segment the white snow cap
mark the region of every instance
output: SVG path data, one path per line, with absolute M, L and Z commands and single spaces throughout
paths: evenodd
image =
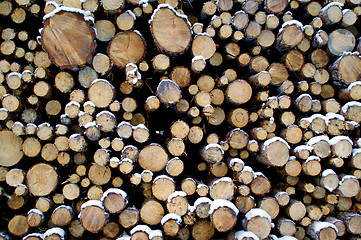
M 197 199 L 194 203 L 194 205 L 195 209 L 198 205 L 206 203 L 211 204 L 212 202 L 212 200 L 206 197 L 201 197 Z
M 328 120 L 333 119 L 338 119 L 342 121 L 346 121 L 345 120 L 344 116 L 340 115 L 341 114 L 332 113 L 328 113 L 327 112 L 326 117 Z
M 343 176 L 339 183 L 340 187 L 342 185 L 345 180 L 353 179 L 357 181 L 357 178 L 353 175 L 347 175 Z
M 235 165 L 237 164 L 241 164 L 243 166 L 245 165 L 243 160 L 239 158 L 232 158 L 229 163 L 229 167 L 231 168 Z
M 43 212 L 42 212 L 38 209 L 34 208 L 30 210 L 29 210 L 27 214 L 28 215 L 32 213 L 35 213 L 39 215 L 43 216 Z
M 138 225 L 134 227 L 130 232 L 131 236 L 132 235 L 135 233 L 140 231 L 144 232 L 149 235 L 151 232 L 152 231 L 151 228 L 150 228 L 146 225 Z
M 346 115 L 348 111 L 348 108 L 354 106 L 360 107 L 361 109 L 361 102 L 353 101 L 351 101 L 347 103 L 343 106 L 342 107 L 340 112 L 342 113 L 340 114 Z
M 203 61 L 206 65 L 206 61 L 204 57 L 200 55 L 193 57 L 192 60 L 192 65 L 195 61 L 199 60 Z
M 221 199 L 215 199 L 211 204 L 209 212 L 210 215 L 213 214 L 214 211 L 222 207 L 225 207 L 230 209 L 236 214 L 234 215 L 238 215 L 239 211 L 237 207 L 231 202 L 227 200 Z
M 109 189 L 104 192 L 100 201 L 104 202 L 105 198 L 107 198 L 109 194 L 114 194 L 121 195 L 122 197 L 125 201 L 125 205 L 127 205 L 128 201 L 127 199 L 128 197 L 126 192 L 118 188 L 111 188 Z
M 221 153 L 224 154 L 224 152 L 222 148 L 219 144 L 215 143 L 210 143 L 212 144 L 208 144 L 205 148 L 206 152 L 209 148 L 218 148 L 220 151 L 221 149 Z
M 305 163 L 307 163 L 311 161 L 316 161 L 320 162 L 321 161 L 320 157 L 312 155 L 313 156 L 310 156 L 306 159 Z
M 43 17 L 43 21 L 54 16 L 56 14 L 62 11 L 69 12 L 77 13 L 82 14 L 85 19 L 86 16 L 87 20 L 91 20 L 93 18 L 89 15 L 91 15 L 91 12 L 89 11 L 85 11 L 81 9 L 77 8 L 68 7 L 64 6 L 56 6 L 52 1 L 51 5 L 52 3 L 56 8 L 51 12 L 47 14 Z
M 163 235 L 162 231 L 157 229 L 158 230 L 152 230 L 149 235 L 149 238 L 150 240 L 154 238 L 155 237 L 163 237 Z
M 116 240 L 131 240 L 131 236 L 127 235 L 123 235 L 119 236 Z
M 150 24 L 151 24 L 153 20 L 156 13 L 162 8 L 167 8 L 173 12 L 176 16 L 184 19 L 189 26 L 190 30 L 191 29 L 191 25 L 189 21 L 187 16 L 179 13 L 171 6 L 168 4 L 159 4 L 157 8 L 157 9 L 154 10 L 152 15 L 149 21 L 147 22 Z
M 132 16 L 134 20 L 136 20 L 136 16 L 131 10 L 128 10 L 124 12 L 127 13 L 131 16 Z
M 157 180 L 162 179 L 167 179 L 173 182 L 174 184 L 174 180 L 170 177 L 166 175 L 160 175 L 156 177 L 153 181 L 154 184 Z
M 24 240 L 24 239 L 28 239 L 32 237 L 42 239 L 44 239 L 44 234 L 40 233 L 31 233 L 27 235 L 22 238 Z M 0 235 L 0 236 L 4 237 L 5 240 L 9 240 L 9 239 L 5 234 L 4 236 L 1 232 Z
M 81 205 L 81 211 L 87 207 L 89 207 L 93 206 L 98 207 L 104 210 L 105 211 L 104 207 L 102 202 L 98 200 L 89 200 L 85 202 Z
M 298 152 L 305 150 L 311 152 L 313 149 L 313 147 L 305 145 L 300 145 L 294 148 L 294 150 L 295 153 Z
M 259 239 L 253 232 L 249 231 L 248 231 L 240 230 L 242 231 L 237 231 L 234 235 L 235 240 L 242 240 L 246 238 L 248 239 L 259 240 Z
M 289 144 L 282 138 L 280 137 L 273 137 L 269 139 L 264 142 L 263 146 L 265 147 L 273 143 L 278 141 L 281 142 L 286 145 L 286 146 L 289 150 L 290 148 Z
M 220 178 L 216 180 L 212 183 L 212 186 L 217 184 L 221 182 L 228 182 L 233 183 L 233 180 L 229 177 L 223 177 L 221 178 Z
M 281 240 L 296 240 L 298 239 L 292 236 L 284 236 L 276 239 Z
M 188 195 L 183 191 L 176 191 L 172 193 L 168 196 L 167 201 L 169 204 L 172 200 L 172 199 L 179 196 L 180 197 L 184 197 L 184 198 Z
M 326 169 L 322 172 L 321 176 L 322 174 L 322 177 L 325 177 L 329 175 L 335 175 L 337 174 L 333 171 L 335 170 L 330 169 Z
M 245 220 L 248 221 L 252 219 L 252 218 L 259 217 L 268 219 L 271 225 L 271 227 L 274 227 L 274 225 L 270 216 L 265 210 L 258 208 L 253 208 L 247 212 L 245 216 Z
M 316 136 L 311 138 L 307 143 L 308 146 L 312 146 L 317 143 L 321 141 L 327 141 L 325 142 L 329 143 L 329 137 L 326 135 L 319 135 L 321 136 Z
M 300 28 L 303 29 L 303 24 L 300 22 L 296 20 L 292 20 L 288 21 L 282 24 L 282 28 L 285 28 L 286 26 L 295 25 Z
M 335 230 L 337 234 L 338 230 L 337 228 L 334 224 L 327 222 L 315 221 L 311 224 L 313 224 L 315 232 L 319 232 L 323 229 L 327 228 L 331 228 Z
M 336 136 L 329 140 L 330 145 L 334 145 L 341 141 L 348 141 L 351 145 L 352 147 L 353 143 L 352 141 L 348 136 L 338 135 L 340 136 Z
M 167 221 L 171 220 L 175 220 L 179 226 L 180 225 L 182 224 L 182 220 L 180 216 L 174 213 L 169 213 L 165 215 L 161 220 L 161 225 L 164 225 Z
M 51 228 L 46 231 L 43 236 L 44 236 L 44 240 L 47 236 L 48 237 L 55 234 L 59 236 L 61 240 L 64 240 L 65 232 L 62 228 L 56 227 L 52 228 Z

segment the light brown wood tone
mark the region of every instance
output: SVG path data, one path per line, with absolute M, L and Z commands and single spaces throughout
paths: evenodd
M 164 208 L 163 207 L 157 200 L 153 199 L 149 199 L 145 201 L 144 202 L 140 210 L 140 217 L 143 222 L 150 225 L 154 225 L 159 224 L 161 220 L 165 214 Z
M 337 228 L 333 225 L 325 225 L 325 223 L 323 222 L 318 221 L 314 221 L 308 226 L 307 230 L 307 234 L 311 237 L 317 239 L 336 239 L 337 237 L 337 230 L 334 228 Z
M 220 207 L 213 211 L 213 212 L 210 216 L 210 218 L 214 227 L 215 228 L 220 232 L 226 232 L 232 229 L 235 225 L 237 221 L 237 213 L 234 212 L 234 210 L 228 207 Z M 213 201 L 216 205 L 217 201 L 217 200 Z
M 192 237 L 197 240 L 208 240 L 212 238 L 215 232 L 214 228 L 212 224 L 209 220 L 205 219 L 204 219 L 197 221 L 192 227 Z
M 292 24 L 285 23 L 283 26 L 280 30 L 277 36 L 277 46 L 282 49 L 288 49 L 300 44 L 303 39 L 304 36 L 301 28 L 298 21 L 296 22 L 292 22 Z
M 168 197 L 166 207 L 169 213 L 174 213 L 180 216 L 182 216 L 186 214 L 188 210 L 188 202 L 186 197 L 186 193 L 181 191 L 177 191 Z
M 13 218 L 12 217 L 8 223 L 8 231 L 14 236 L 21 237 L 25 235 L 29 230 L 29 226 L 26 220 L 26 217 L 21 215 L 15 215 Z
M 30 193 L 31 193 L 36 196 L 45 196 L 52 192 L 56 187 L 58 183 L 58 175 L 53 167 L 47 164 L 43 163 L 40 163 L 35 165 L 27 172 L 26 179 L 27 185 L 29 188 Z
M 271 224 L 270 219 L 266 218 L 267 214 L 264 210 L 255 208 L 250 210 L 249 215 L 250 215 L 248 219 L 247 214 L 245 219 L 244 219 L 242 224 L 245 230 L 253 232 L 256 236 L 262 239 L 266 237 L 270 234 L 271 228 Z M 251 214 L 253 211 L 257 211 L 261 212 L 262 210 L 262 214 L 261 216 L 256 214 L 257 215 L 252 216 Z M 264 212 L 265 216 L 262 216 Z
M 212 38 L 207 35 L 197 35 L 194 39 L 192 43 L 192 47 L 191 48 L 193 56 L 203 56 L 205 60 L 207 60 L 213 56 L 216 50 L 216 46 Z
M 154 39 L 159 49 L 168 53 L 173 54 L 182 54 L 188 47 L 190 43 L 191 39 L 191 31 L 190 26 L 185 19 L 179 16 L 174 9 L 166 7 L 158 7 L 158 10 L 154 12 L 152 16 L 152 20 L 150 23 L 150 28 Z M 164 24 L 169 21 L 174 24 Z
M 54 210 L 51 216 L 51 222 L 56 226 L 62 227 L 67 225 L 70 224 L 71 221 L 73 216 L 73 211 L 71 207 L 69 206 L 63 205 L 61 205 L 55 209 Z
M 175 184 L 173 180 L 165 175 L 161 175 L 157 177 L 159 178 L 155 178 L 152 185 L 152 190 L 154 197 L 155 197 L 159 200 L 164 201 L 168 198 L 169 195 L 175 191 Z
M 163 169 L 166 165 L 168 161 L 168 156 L 166 152 L 160 145 L 156 144 L 151 144 L 147 146 L 146 146 L 140 151 L 138 161 L 141 167 L 148 170 L 153 171 L 159 171 Z
M 132 63 L 137 64 L 143 59 L 145 52 L 146 47 L 144 39 L 140 33 L 132 31 L 122 32 L 115 35 L 109 44 L 108 51 L 109 58 L 111 59 L 118 68 L 125 68 L 128 63 Z
M 306 208 L 304 204 L 302 202 L 294 200 L 291 200 L 290 203 L 286 209 L 286 212 L 289 217 L 293 220 L 296 221 L 300 220 L 305 216 L 306 212 Z
M 263 195 L 269 192 L 271 188 L 271 182 L 267 179 L 268 178 L 259 172 L 257 172 L 256 171 L 255 176 L 250 185 L 252 193 L 256 195 Z
M 171 73 L 170 74 L 170 79 L 174 81 L 180 88 L 186 87 L 190 84 L 191 78 L 190 72 L 189 69 L 183 66 L 178 66 L 173 68 Z
M 36 209 L 31 209 L 27 214 L 27 223 L 29 226 L 30 227 L 36 227 L 40 225 L 43 221 L 44 220 L 44 216 L 42 212 L 40 210 Z
M 250 99 L 252 95 L 252 89 L 251 87 L 246 81 L 242 80 L 238 80 L 234 81 L 230 84 L 228 86 L 225 94 L 227 99 L 230 103 L 238 105 L 241 104 L 247 103 Z
M 49 53 L 51 61 L 61 68 L 68 68 L 73 69 L 79 66 L 83 66 L 90 61 L 90 57 L 95 49 L 95 44 L 94 40 L 95 36 L 95 32 L 91 26 L 90 28 L 89 22 L 85 21 L 83 17 L 80 13 L 61 11 L 52 17 L 45 20 L 44 23 L 44 28 L 41 34 L 41 42 L 44 48 Z M 78 41 L 71 41 L 70 36 L 74 36 L 76 33 Z M 78 29 L 74 34 L 74 28 Z M 78 51 L 74 51 L 75 48 Z M 68 24 L 63 24 L 65 22 Z
M 123 210 L 119 215 L 119 219 L 118 219 L 121 226 L 125 228 L 130 228 L 136 225 L 140 219 L 139 212 L 136 208 L 132 207 L 131 207 Z
M 108 216 L 103 208 L 102 208 L 98 205 L 93 205 L 89 204 L 89 206 L 85 205 L 81 211 L 81 214 L 79 219 L 84 229 L 92 233 L 96 233 L 102 230 L 107 222 Z M 95 203 L 99 203 L 102 204 L 97 200 L 93 200 L 97 202 Z

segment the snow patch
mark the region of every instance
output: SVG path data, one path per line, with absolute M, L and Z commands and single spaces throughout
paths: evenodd
M 149 235 L 150 234 L 152 230 L 146 225 L 138 225 L 134 227 L 130 232 L 131 235 L 135 234 L 133 233 L 140 232 L 138 231 L 144 232 Z
M 253 218 L 257 217 L 266 218 L 270 223 L 272 228 L 274 227 L 274 223 L 273 225 L 270 215 L 264 210 L 259 208 L 253 208 L 247 212 L 245 216 L 245 220 L 248 221 L 252 219 Z
M 289 144 L 282 138 L 280 137 L 273 137 L 267 140 L 263 143 L 263 148 L 264 148 L 272 144 L 273 143 L 278 141 L 283 143 L 289 150 L 290 148 Z
M 171 203 L 172 199 L 176 197 L 182 197 L 186 198 L 187 194 L 183 191 L 176 191 L 172 193 L 168 196 L 167 201 L 169 203 Z
M 175 220 L 178 225 L 181 225 L 182 224 L 182 220 L 180 216 L 174 213 L 169 213 L 165 215 L 161 220 L 161 225 L 164 225 L 167 221 L 171 220 Z
M 238 215 L 239 211 L 237 207 L 231 202 L 227 200 L 223 199 L 217 199 L 212 202 L 210 207 L 209 214 L 212 215 L 214 211 L 222 207 L 225 207 L 230 209 L 236 214 L 234 215 Z
M 125 202 L 125 205 L 127 205 L 128 201 L 128 196 L 126 192 L 118 188 L 111 188 L 107 190 L 103 193 L 102 199 L 101 197 L 100 201 L 103 202 L 104 202 L 105 198 L 107 198 L 109 194 L 112 194 L 121 195 Z
M 45 232 L 43 236 L 44 236 L 44 239 L 51 236 L 51 235 L 55 235 L 54 234 L 59 236 L 61 240 L 64 240 L 65 232 L 62 228 L 56 227 L 52 228 L 51 228 L 46 231 Z
M 211 204 L 212 202 L 212 200 L 206 197 L 199 197 L 194 203 L 194 205 L 195 209 L 198 205 L 205 204 Z
M 240 230 L 242 231 L 237 231 L 234 235 L 235 240 L 251 239 L 255 240 L 259 240 L 259 239 L 253 232 L 249 231 Z

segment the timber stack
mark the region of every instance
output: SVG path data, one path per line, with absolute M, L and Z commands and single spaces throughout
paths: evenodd
M 17 239 L 31 240 L 76 239 L 158 240 L 167 239 L 287 240 L 302 239 L 310 240 L 361 239 L 361 32 L 361 0 L 59 0 L 47 1 L 27 0 L 0 0 L 0 202 L 0 240 Z

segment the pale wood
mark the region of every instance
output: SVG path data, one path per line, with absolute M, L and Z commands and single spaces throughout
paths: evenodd
M 108 53 L 109 57 L 114 63 L 117 67 L 121 68 L 125 68 L 128 63 L 132 63 L 136 64 L 140 62 L 143 58 L 145 53 L 145 42 L 143 38 L 139 33 L 132 31 L 122 32 L 115 35 L 111 41 L 108 48 Z
M 187 49 L 190 44 L 191 38 L 191 31 L 190 27 L 184 18 L 179 17 L 176 13 L 174 9 L 166 7 L 160 7 L 152 16 L 152 20 L 150 24 L 150 28 L 157 47 L 161 50 L 171 54 L 181 54 Z M 173 25 L 164 23 L 168 21 L 173 22 Z
M 153 171 L 159 171 L 163 169 L 166 165 L 168 161 L 168 156 L 164 149 L 159 145 L 157 144 L 151 144 L 145 147 L 140 151 L 138 161 L 141 167 L 148 170 Z
M 107 220 L 108 217 L 105 211 L 101 208 L 97 206 L 91 205 L 82 209 L 80 217 L 80 221 L 85 230 L 86 230 L 92 233 L 96 233 L 103 229 Z
M 26 179 L 27 185 L 29 188 L 29 190 L 33 195 L 38 196 L 46 196 L 56 188 L 58 179 L 58 175 L 53 167 L 47 164 L 43 163 L 40 163 L 35 165 L 27 172 Z
M 162 206 L 157 200 L 153 199 L 149 199 L 145 201 L 144 201 L 142 206 L 140 210 L 140 217 L 143 222 L 150 225 L 154 225 L 159 224 L 161 220 L 165 214 L 164 208 Z
M 41 41 L 44 48 L 49 54 L 52 61 L 58 66 L 62 68 L 68 68 L 73 69 L 79 66 L 83 66 L 90 60 L 90 56 L 95 49 L 95 44 L 94 40 L 95 34 L 94 29 L 90 27 L 89 23 L 84 20 L 82 15 L 78 13 L 61 11 L 52 17 L 45 20 L 44 24 L 44 28 L 41 35 Z M 77 29 L 76 33 L 80 42 L 72 41 L 69 39 L 75 27 Z M 77 52 L 73 50 L 77 48 Z M 65 22 L 68 24 L 61 24 Z M 68 43 L 65 45 L 62 43 Z
M 51 222 L 56 226 L 60 226 L 60 227 L 68 225 L 71 221 L 73 216 L 73 211 L 71 207 L 63 205 L 61 205 L 55 209 L 54 210 L 51 216 Z

